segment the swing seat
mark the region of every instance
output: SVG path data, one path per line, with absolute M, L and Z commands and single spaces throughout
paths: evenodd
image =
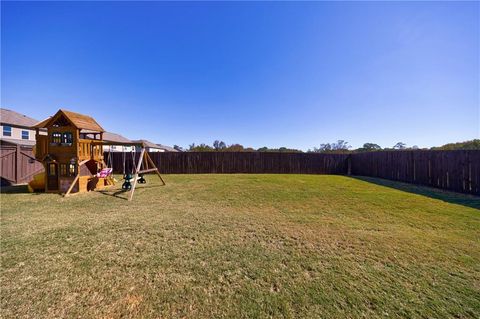
M 146 179 L 144 178 L 144 174 L 139 174 L 139 176 L 137 180 L 138 180 L 138 183 L 143 184 L 147 183 L 146 182 Z
M 131 179 L 132 181 L 133 177 L 131 174 L 127 174 L 125 175 L 124 176 L 124 183 L 122 185 L 122 189 L 125 190 L 131 190 L 132 186 L 131 183 Z
M 101 171 L 96 174 L 96 177 L 101 178 L 105 178 L 111 175 L 113 171 L 113 169 L 111 168 L 103 168 Z

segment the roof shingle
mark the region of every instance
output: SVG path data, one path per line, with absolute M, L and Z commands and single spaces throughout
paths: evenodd
M 25 115 L 19 113 L 12 110 L 7 109 L 3 108 L 0 108 L 0 122 L 3 124 L 7 124 L 15 126 L 29 127 L 29 128 L 35 125 L 38 121 Z
M 133 142 L 122 135 L 110 132 L 104 132 L 103 135 L 103 141 L 108 142 L 113 142 L 128 143 Z
M 82 114 L 66 110 L 60 109 L 54 116 L 40 122 L 35 125 L 36 128 L 42 128 L 46 127 L 51 124 L 50 122 L 55 118 L 56 118 L 59 113 L 63 114 L 75 127 L 79 129 L 84 129 L 99 132 L 104 132 L 104 129 L 91 117 L 87 115 Z
M 138 143 L 142 143 L 145 147 L 154 148 L 158 148 L 160 147 L 156 144 L 150 141 L 142 139 L 138 140 L 133 140 L 133 142 Z

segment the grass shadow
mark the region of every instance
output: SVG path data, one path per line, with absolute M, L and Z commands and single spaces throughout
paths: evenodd
M 99 190 L 95 191 L 103 195 L 114 197 L 125 200 L 128 200 L 128 198 L 121 196 L 118 195 L 124 194 L 129 192 L 130 191 L 126 190 L 121 189 L 121 190 L 114 191 L 106 190 Z
M 96 190 L 96 192 L 98 192 L 102 194 L 103 195 L 114 197 L 126 200 L 128 200 L 129 199 L 122 196 L 119 196 L 119 195 L 130 192 L 130 190 L 125 190 L 121 189 L 116 191 L 108 190 Z M 145 189 L 149 189 L 153 188 L 162 187 L 166 185 L 159 185 L 153 184 L 151 185 L 146 185 L 148 186 L 143 185 L 139 187 L 137 185 L 136 190 Z
M 21 185 L 1 186 L 0 189 L 0 193 L 5 194 L 35 194 L 37 195 L 44 192 L 38 192 L 30 193 L 28 189 L 28 185 L 24 184 L 25 185 Z
M 479 209 L 480 211 L 480 197 L 468 194 L 457 193 L 434 188 L 425 186 L 410 184 L 402 182 L 370 177 L 358 176 L 349 176 L 351 177 L 360 180 L 378 185 L 392 188 L 406 192 L 412 193 L 429 197 L 435 199 L 441 200 L 445 202 L 461 205 L 472 208 Z

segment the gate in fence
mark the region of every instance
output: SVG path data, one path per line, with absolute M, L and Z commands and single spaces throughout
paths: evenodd
M 33 147 L 24 145 L 6 143 L 2 143 L 0 146 L 0 169 L 1 185 L 4 186 L 15 184 L 27 183 L 32 179 L 35 174 L 42 172 L 44 168 L 42 164 L 35 160 L 33 153 Z

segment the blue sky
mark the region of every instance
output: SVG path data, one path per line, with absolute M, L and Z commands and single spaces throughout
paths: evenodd
M 41 120 L 62 108 L 92 115 L 107 130 L 120 133 L 132 139 L 145 138 L 161 144 L 188 146 L 191 142 L 211 144 L 215 139 L 256 147 L 292 147 L 306 150 L 322 143 L 344 139 L 356 148 L 370 141 L 387 148 L 399 141 L 424 147 L 477 138 L 480 134 L 480 62 L 480 2 L 314 2 L 297 3 L 223 2 L 1 2 L 1 105 Z

